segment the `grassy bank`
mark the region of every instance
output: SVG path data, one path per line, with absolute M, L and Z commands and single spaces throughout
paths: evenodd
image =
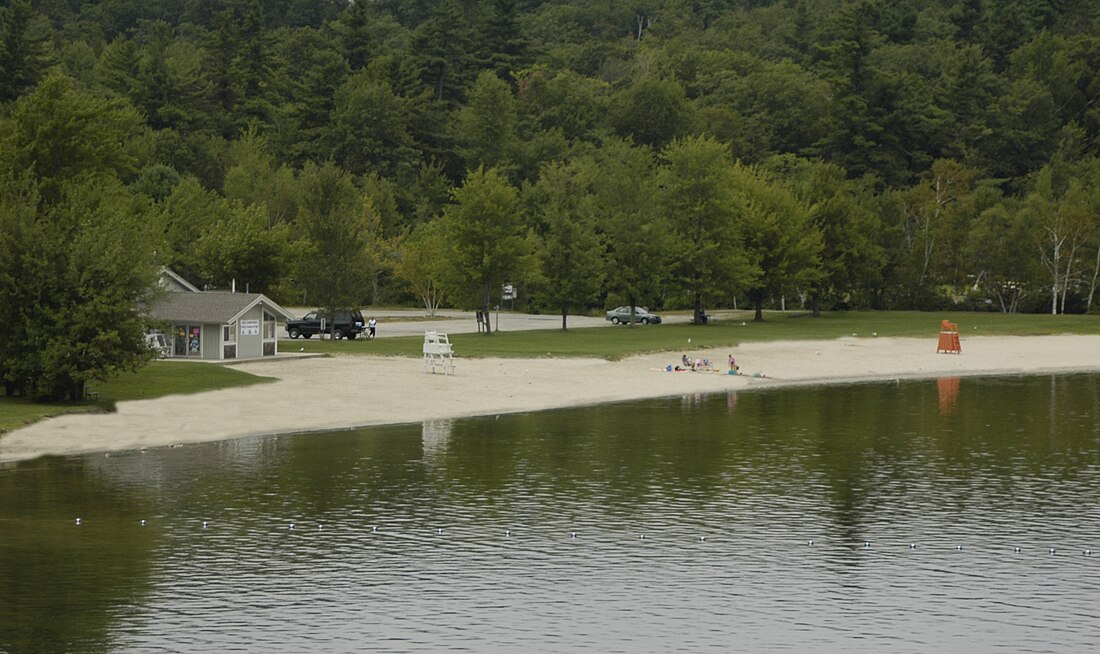
M 763 323 L 753 322 L 751 312 L 721 312 L 710 325 L 666 324 L 655 326 L 617 327 L 559 330 L 499 332 L 487 337 L 483 334 L 453 334 L 450 338 L 457 356 L 474 357 L 593 357 L 613 359 L 649 352 L 670 352 L 731 347 L 748 341 L 830 339 L 855 335 L 859 337 L 926 337 L 934 344 L 938 336 L 941 319 L 948 319 L 959 324 L 962 339 L 976 335 L 1100 334 L 1100 317 L 1074 315 L 1064 316 L 953 312 L 935 313 L 913 312 L 847 312 L 827 313 L 817 318 L 798 313 L 767 313 Z M 314 339 L 283 342 L 282 349 L 311 352 L 406 356 L 421 356 L 422 336 L 332 342 Z
M 97 399 L 74 403 L 44 404 L 0 395 L 0 433 L 14 429 L 47 417 L 74 412 L 111 411 L 118 401 L 155 398 L 175 394 L 183 394 L 262 383 L 268 379 L 223 366 L 192 362 L 169 362 L 157 361 L 134 373 L 124 373 L 107 382 L 93 385 L 91 389 L 98 394 Z

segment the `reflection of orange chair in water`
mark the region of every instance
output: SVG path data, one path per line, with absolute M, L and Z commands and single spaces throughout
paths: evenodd
M 954 414 L 956 407 L 960 383 L 960 378 L 956 377 L 942 377 L 937 379 L 937 383 L 939 399 L 939 413 L 944 416 Z
M 957 324 L 944 319 L 941 323 L 941 330 L 937 352 L 954 353 L 961 353 L 961 347 Z

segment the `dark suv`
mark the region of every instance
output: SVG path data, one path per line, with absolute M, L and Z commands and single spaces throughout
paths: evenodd
M 359 310 L 348 312 L 337 313 L 334 323 L 326 314 L 319 311 L 310 311 L 301 318 L 287 321 L 286 329 L 290 338 L 295 339 L 299 337 L 309 338 L 315 334 L 332 331 L 333 337 L 338 340 L 343 338 L 354 339 L 365 330 L 365 322 L 363 316 Z M 322 330 L 322 320 L 325 326 Z

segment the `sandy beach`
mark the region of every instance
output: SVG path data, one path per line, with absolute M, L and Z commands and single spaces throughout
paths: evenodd
M 755 343 L 728 350 L 687 350 L 688 357 L 711 359 L 716 372 L 665 372 L 664 367 L 679 363 L 679 353 L 645 355 L 614 362 L 592 359 L 456 359 L 455 375 L 429 374 L 419 359 L 355 356 L 257 361 L 238 364 L 238 369 L 276 379 L 273 383 L 189 395 L 120 403 L 115 413 L 63 415 L 0 436 L 0 463 L 43 456 L 150 448 L 269 434 L 334 430 L 439 419 L 529 411 L 684 394 L 754 391 L 793 385 L 994 374 L 1027 374 L 1100 370 L 1100 336 L 963 337 L 961 354 L 936 353 L 937 339 L 848 337 L 836 340 Z M 725 375 L 727 355 L 735 355 L 741 375 Z

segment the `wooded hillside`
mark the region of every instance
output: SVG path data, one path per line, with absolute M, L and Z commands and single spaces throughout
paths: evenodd
M 499 302 L 500 284 L 515 283 L 525 309 L 565 313 L 633 302 L 655 308 L 779 307 L 970 308 L 1010 311 L 1084 312 L 1091 308 L 1100 276 L 1100 5 L 1092 0 L 377 0 L 10 0 L 0 11 L 0 261 L 1 313 L 13 312 L 52 247 L 74 247 L 60 234 L 89 233 L 102 222 L 130 244 L 130 257 L 149 267 L 171 265 L 197 284 L 264 291 L 290 304 L 425 303 L 482 307 Z M 91 273 L 72 262 L 71 280 Z

